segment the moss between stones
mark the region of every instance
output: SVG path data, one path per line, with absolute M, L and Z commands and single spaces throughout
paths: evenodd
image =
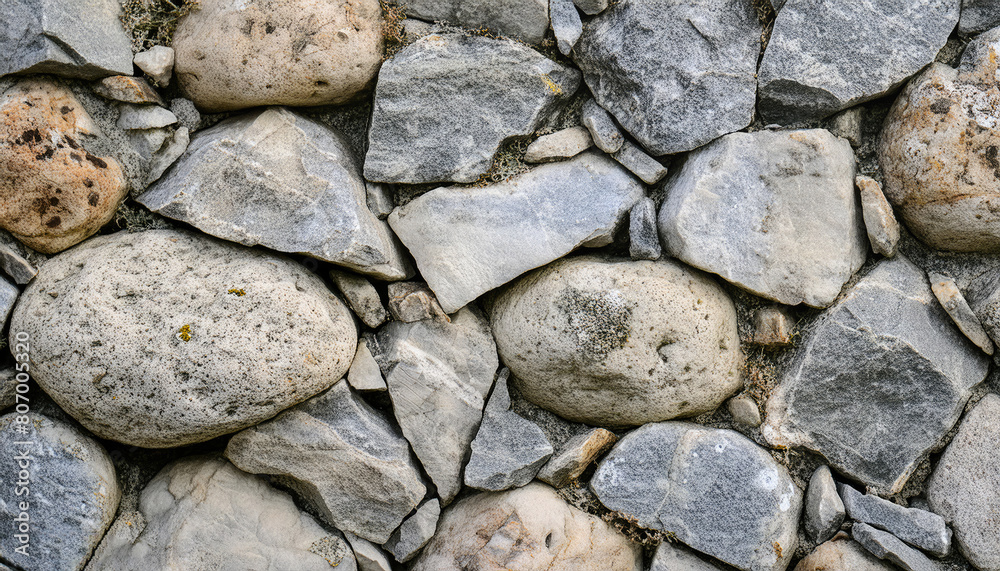
M 132 41 L 132 48 L 134 53 L 144 51 L 156 45 L 170 46 L 179 19 L 199 8 L 199 0 L 124 0 L 122 8 L 121 22 Z

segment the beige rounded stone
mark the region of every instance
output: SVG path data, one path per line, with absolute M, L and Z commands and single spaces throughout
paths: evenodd
M 894 567 L 879 560 L 857 543 L 849 539 L 844 535 L 833 539 L 820 545 L 806 557 L 801 560 L 794 569 L 794 571 L 891 571 Z
M 200 7 L 181 20 L 174 35 L 175 73 L 184 92 L 203 111 L 219 112 L 264 105 L 308 106 L 345 103 L 368 85 L 377 73 L 383 54 L 383 18 L 378 0 L 200 0 Z
M 498 296 L 490 315 L 500 356 L 517 379 L 517 387 L 525 398 L 569 420 L 602 426 L 630 426 L 697 414 L 713 409 L 742 386 L 738 373 L 742 360 L 737 332 L 735 307 L 721 287 L 704 274 L 672 261 L 635 261 L 593 256 L 581 256 L 560 260 L 523 277 Z

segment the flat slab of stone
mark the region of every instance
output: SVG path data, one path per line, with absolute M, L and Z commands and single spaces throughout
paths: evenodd
M 961 0 L 961 13 L 958 24 L 958 32 L 963 35 L 974 35 L 991 29 L 1000 24 L 1000 5 L 990 0 Z
M 405 520 L 384 545 L 398 562 L 403 563 L 407 562 L 414 558 L 419 552 L 431 539 L 435 532 L 441 511 L 440 502 L 436 499 L 432 499 L 420 506 L 414 514 Z
M 697 556 L 694 552 L 679 545 L 673 544 L 665 540 L 657 549 L 650 565 L 649 571 L 721 571 L 720 567 Z
M 849 539 L 845 533 L 837 538 L 822 544 L 799 562 L 793 571 L 894 571 L 895 567 L 878 559 L 856 542 Z
M 607 153 L 616 153 L 624 143 L 624 137 L 610 114 L 593 99 L 588 99 L 583 105 L 581 111 L 581 121 L 591 134 L 593 141 L 599 149 Z
M 863 494 L 852 487 L 841 483 L 838 488 L 848 516 L 858 522 L 866 523 L 887 531 L 903 541 L 939 557 L 943 557 L 949 554 L 951 545 L 952 532 L 947 526 L 943 517 L 931 512 L 914 508 L 907 508 L 872 495 Z
M 577 126 L 565 129 L 539 137 L 528 146 L 524 156 L 524 162 L 531 163 L 553 162 L 573 157 L 593 146 L 593 142 L 589 131 L 584 127 Z
M 852 538 L 877 557 L 891 562 L 905 571 L 943 571 L 941 566 L 934 562 L 918 550 L 908 546 L 902 541 L 891 534 L 863 523 L 856 523 L 852 528 Z
M 549 25 L 549 0 L 409 0 L 404 6 L 407 15 L 432 22 L 445 21 L 472 29 L 486 28 L 502 35 L 517 38 L 529 43 L 536 44 L 543 40 Z

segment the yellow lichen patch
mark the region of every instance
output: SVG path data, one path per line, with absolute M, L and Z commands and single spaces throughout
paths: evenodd
M 189 324 L 184 324 L 179 330 L 177 336 L 180 339 L 185 342 L 189 342 L 192 337 L 191 332 L 191 328 Z
M 245 295 L 246 295 L 246 291 L 244 289 L 240 288 L 233 288 L 228 290 L 228 293 L 231 294 L 238 296 L 236 297 L 241 297 Z
M 551 92 L 557 95 L 562 95 L 563 91 L 560 86 L 553 81 L 547 74 L 541 76 L 542 81 Z

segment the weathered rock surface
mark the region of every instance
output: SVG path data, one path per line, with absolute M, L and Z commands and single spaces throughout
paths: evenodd
M 848 516 L 856 521 L 866 523 L 887 531 L 909 544 L 940 557 L 946 556 L 950 551 L 952 533 L 941 516 L 925 510 L 904 507 L 873 495 L 863 494 L 852 487 L 841 483 L 838 487 Z
M 730 134 L 689 155 L 679 174 L 667 184 L 667 196 L 659 215 L 661 237 L 668 252 L 687 263 L 716 274 L 760 296 L 790 305 L 802 303 L 819 308 L 829 305 L 866 258 L 867 245 L 854 187 L 855 161 L 851 145 L 822 129 L 745 133 Z
M 691 551 L 679 545 L 665 541 L 657 548 L 650 566 L 649 571 L 721 571 L 721 568 L 700 558 Z
M 177 123 L 177 117 L 167 109 L 156 105 L 137 105 L 125 104 L 120 107 L 120 113 L 117 126 L 123 130 L 155 129 L 172 125 Z
M 788 310 L 782 306 L 772 305 L 757 310 L 754 314 L 754 332 L 751 342 L 767 349 L 778 349 L 786 347 L 792 344 L 792 333 L 795 323 Z
M 622 0 L 590 20 L 574 50 L 573 57 L 598 103 L 615 117 L 620 125 L 654 155 L 671 154 L 691 150 L 723 135 L 744 128 L 750 123 L 756 101 L 756 66 L 760 48 L 761 27 L 752 5 L 736 0 L 710 0 L 694 3 L 663 1 Z
M 868 176 L 858 176 L 855 181 L 860 193 L 863 216 L 869 240 L 875 253 L 888 257 L 895 256 L 900 235 L 899 225 L 896 220 L 891 207 L 886 199 L 878 182 Z
M 356 536 L 348 532 L 344 532 L 344 536 L 352 548 L 359 571 L 392 571 L 392 565 L 386 553 L 378 546 L 366 540 Z
M 958 33 L 964 35 L 974 35 L 991 29 L 1000 24 L 1000 5 L 990 0 L 962 0 L 961 13 L 958 24 Z
M 529 145 L 524 156 L 524 161 L 528 163 L 537 163 L 559 161 L 575 156 L 591 147 L 593 143 L 590 133 L 586 128 L 577 126 L 565 129 L 540 137 Z
M 76 248 L 48 260 L 20 298 L 12 319 L 12 331 L 26 331 L 32 338 L 31 367 L 33 379 L 67 412 L 98 436 L 144 447 L 171 447 L 202 441 L 259 423 L 329 387 L 346 373 L 358 342 L 350 311 L 328 290 L 321 280 L 298 264 L 281 257 L 179 231 L 153 230 L 96 237 Z M 270 337 L 280 330 L 280 339 Z
M 464 499 L 444 511 L 437 532 L 414 565 L 413 571 L 459 571 L 469 569 L 485 571 L 642 571 L 642 552 L 638 545 L 630 542 L 601 519 L 570 506 L 551 487 L 538 483 L 532 483 L 525 487 L 502 493 L 482 493 Z
M 294 490 L 330 524 L 376 543 L 384 543 L 403 520 L 423 500 L 426 490 L 408 443 L 388 421 L 353 393 L 346 382 L 339 382 L 327 391 L 263 423 L 233 435 L 224 454 L 235 465 L 246 472 L 275 476 L 279 482 Z
M 576 91 L 580 83 L 580 72 L 563 66 L 516 42 L 461 34 L 435 34 L 419 39 L 386 62 L 379 73 L 364 169 L 365 178 L 372 181 L 401 183 L 474 182 L 489 169 L 494 155 L 505 139 L 533 134 L 560 103 Z
M 0 418 L 0 452 L 6 460 L 0 467 L 0 478 L 9 485 L 9 495 L 0 505 L 0 516 L 8 522 L 6 531 L 0 539 L 0 558 L 25 570 L 62 570 L 73 571 L 82 569 L 114 518 L 121 497 L 121 493 L 111 459 L 101 445 L 72 426 L 32 412 L 26 415 L 27 423 L 18 422 L 19 415 L 11 413 Z M 26 545 L 26 554 L 15 550 Z M 28 434 L 21 434 L 19 428 L 28 428 Z
M 563 487 L 581 476 L 588 466 L 597 458 L 609 449 L 617 440 L 617 436 L 612 432 L 602 428 L 592 428 L 584 432 L 576 435 L 563 444 L 559 449 L 540 470 L 536 478 L 557 488 Z
M 843 539 L 835 539 L 818 546 L 814 551 L 800 561 L 793 571 L 893 571 L 894 567 L 880 561 L 856 542 L 846 539 L 846 534 Z
M 605 10 L 609 5 L 609 0 L 573 0 L 575 5 L 583 12 L 588 15 L 595 15 Z
M 345 103 L 367 87 L 379 69 L 383 53 L 382 13 L 378 0 L 355 0 L 331 3 L 314 0 L 296 0 L 288 2 L 246 2 L 242 0 L 207 0 L 178 23 L 172 44 L 175 50 L 175 73 L 182 89 L 202 110 L 219 112 L 264 105 L 294 105 L 298 106 Z
M 397 561 L 401 563 L 407 562 L 414 558 L 417 554 L 432 538 L 435 532 L 441 511 L 440 502 L 435 498 L 424 503 L 413 515 L 406 519 L 385 544 L 385 548 L 389 550 Z
M 19 294 L 19 289 L 4 277 L 0 274 L 0 329 L 4 326 L 13 309 Z
M 773 446 L 801 446 L 820 453 L 839 471 L 867 485 L 870 491 L 889 494 L 898 492 L 922 458 L 932 449 L 956 422 L 970 394 L 970 389 L 984 379 L 989 359 L 956 329 L 948 316 L 935 301 L 923 271 L 899 256 L 882 262 L 854 286 L 841 301 L 826 312 L 804 338 L 776 391 L 767 402 L 767 420 L 761 432 Z
M 579 13 L 572 0 L 549 0 L 551 26 L 556 40 L 557 47 L 562 54 L 568 56 L 578 41 L 583 31 L 583 24 Z
M 632 517 L 643 527 L 672 532 L 679 540 L 695 549 L 745 571 L 785 570 L 795 550 L 802 496 L 785 468 L 776 462 L 766 451 L 736 432 L 679 422 L 646 424 L 622 438 L 601 463 L 590 485 L 604 506 Z
M 856 523 L 852 528 L 852 535 L 855 540 L 876 557 L 889 561 L 906 571 L 941 571 L 940 567 L 921 552 L 907 545 L 902 541 L 891 534 L 863 523 Z
M 489 394 L 498 365 L 496 348 L 486 319 L 475 310 L 466 308 L 454 315 L 450 322 L 427 320 L 412 323 L 392 322 L 383 327 L 376 336 L 378 345 L 376 355 L 386 379 L 395 415 L 404 435 L 435 485 L 443 504 L 447 505 L 460 489 L 462 481 L 462 467 L 467 457 L 469 447 L 481 422 L 485 398 Z
M 16 400 L 16 390 L 18 383 L 16 376 L 18 372 L 12 367 L 0 370 L 0 409 L 5 409 L 15 404 Z
M 787 123 L 816 120 L 890 92 L 934 60 L 958 22 L 959 0 L 896 0 L 876 3 L 855 2 L 845 3 L 791 2 L 780 10 L 760 66 L 759 77 L 760 111 L 766 123 Z
M 828 466 L 822 465 L 816 469 L 810 479 L 805 498 L 804 527 L 810 539 L 818 543 L 823 543 L 832 538 L 840 528 L 845 518 L 845 506 L 837 490 L 836 484 Z
M 607 245 L 630 209 L 644 194 L 642 185 L 611 159 L 598 153 L 586 152 L 571 160 L 542 166 L 508 181 L 483 188 L 448 187 L 432 190 L 393 212 L 388 219 L 390 225 L 416 260 L 418 268 L 446 312 L 451 313 L 483 294 L 530 270 L 556 260 L 581 245 Z
M 542 41 L 549 26 L 548 0 L 410 0 L 404 5 L 407 15 L 432 22 L 445 21 L 473 29 L 486 28 L 503 35 L 518 38 L 533 45 Z
M 347 375 L 348 382 L 356 391 L 386 391 L 387 387 L 379 367 L 370 350 L 367 339 L 363 338 L 359 340 L 357 350 Z
M 175 57 L 174 48 L 157 45 L 147 50 L 137 53 L 133 59 L 133 63 L 152 78 L 161 87 L 166 87 L 169 83 L 172 74 Z
M 613 156 L 618 162 L 646 183 L 652 185 L 660 181 L 667 173 L 667 169 L 657 161 L 648 155 L 640 148 L 629 141 L 625 141 L 622 146 Z
M 115 0 L 76 0 L 69 2 L 50 2 L 34 0 L 13 0 L 4 4 L 5 23 L 0 29 L 0 53 L 5 54 L 0 60 L 0 76 L 13 73 L 47 73 L 93 80 L 107 75 L 132 74 L 132 52 L 129 40 L 119 20 L 121 5 Z
M 989 393 L 965 417 L 958 432 L 939 461 L 928 483 L 927 499 L 933 511 L 942 515 L 951 523 L 959 551 L 977 568 L 984 571 L 1000 571 L 1000 528 L 997 524 L 997 515 L 1000 511 L 1000 458 L 995 451 L 1000 437 L 1000 397 Z
M 304 571 L 357 570 L 351 549 L 340 535 L 327 532 L 310 516 L 298 510 L 288 494 L 274 489 L 260 478 L 240 471 L 223 459 L 209 456 L 184 458 L 165 467 L 142 491 L 137 511 L 122 514 L 105 537 L 87 568 L 94 571 L 129 571 L 137 569 L 183 569 L 191 571 L 207 571 L 237 567 L 241 569 L 294 569 Z
M 30 260 L 31 254 L 26 248 L 9 233 L 4 230 L 0 229 L 0 269 L 13 279 L 15 283 L 22 285 L 27 284 L 37 274 L 37 270 Z
M 931 273 L 929 277 L 932 291 L 939 302 L 963 334 L 987 354 L 991 356 L 994 352 L 993 343 L 983 326 L 952 278 L 941 274 Z
M 447 322 L 451 320 L 441 307 L 434 294 L 425 284 L 418 282 L 392 282 L 388 287 L 389 311 L 395 320 L 409 323 L 432 318 Z
M 734 421 L 738 424 L 750 427 L 758 427 L 762 422 L 760 411 L 757 404 L 754 399 L 746 395 L 742 395 L 731 398 L 727 402 L 727 408 Z
M 0 225 L 29 247 L 44 253 L 59 252 L 94 234 L 113 217 L 116 209 L 129 189 L 120 164 L 113 157 L 96 155 L 87 150 L 93 140 L 104 136 L 76 97 L 65 87 L 49 80 L 34 78 L 21 80 L 0 96 Z
M 363 323 L 371 328 L 376 328 L 387 320 L 388 315 L 374 286 L 366 278 L 345 271 L 331 270 L 329 275 L 331 280 L 344 297 L 350 307 Z
M 383 279 L 402 279 L 413 274 L 407 256 L 385 224 L 366 207 L 366 190 L 357 161 L 342 136 L 328 127 L 285 109 L 277 108 L 233 118 L 195 135 L 178 164 L 137 199 L 140 203 L 159 214 L 188 223 L 211 235 L 250 246 L 258 244 L 278 251 L 305 254 Z
M 865 111 L 864 107 L 859 106 L 850 108 L 839 113 L 829 119 L 828 126 L 828 130 L 835 135 L 842 138 L 847 139 L 854 148 L 860 147 L 863 143 L 862 138 L 862 125 Z
M 672 261 L 635 261 L 583 255 L 561 260 L 524 277 L 498 296 L 491 311 L 491 321 L 501 358 L 517 380 L 516 386 L 524 398 L 567 419 L 602 426 L 630 426 L 696 414 L 714 409 L 741 387 L 738 370 L 742 361 L 737 333 L 735 307 L 721 288 L 709 278 Z
M 634 260 L 658 260 L 662 252 L 656 218 L 655 204 L 651 198 L 646 197 L 637 202 L 630 211 L 629 234 L 629 249 L 630 257 Z
M 596 146 L 603 151 L 610 154 L 618 151 L 624 143 L 624 138 L 610 114 L 593 99 L 588 99 L 583 105 L 581 111 L 581 121 L 590 133 Z
M 91 85 L 91 89 L 98 95 L 110 100 L 134 104 L 147 104 L 164 105 L 164 101 L 145 79 L 138 77 L 117 75 L 105 78 Z

